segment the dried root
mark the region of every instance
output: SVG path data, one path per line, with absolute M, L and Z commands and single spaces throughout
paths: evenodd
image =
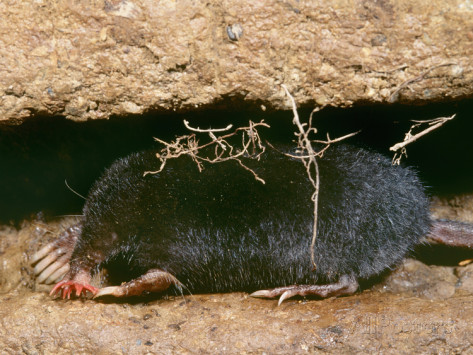
M 452 116 L 448 117 L 441 117 L 429 120 L 417 121 L 413 121 L 414 123 L 409 130 L 405 135 L 404 141 L 396 144 L 389 149 L 395 152 L 393 159 L 393 165 L 399 165 L 401 160 L 403 156 L 407 156 L 407 151 L 405 147 L 409 144 L 415 141 L 426 134 L 440 127 L 448 121 L 452 120 L 457 114 L 453 114 Z M 429 127 L 419 132 L 420 133 L 413 134 L 413 131 L 418 128 L 426 123 Z
M 256 180 L 264 184 L 266 182 L 261 178 L 250 168 L 242 162 L 241 157 L 246 156 L 251 156 L 255 159 L 259 160 L 260 156 L 264 153 L 265 149 L 257 129 L 259 127 L 271 127 L 262 120 L 258 124 L 250 121 L 248 127 L 241 127 L 236 129 L 232 132 L 217 137 L 215 133 L 225 132 L 231 130 L 232 124 L 222 129 L 203 129 L 190 127 L 189 122 L 184 120 L 184 124 L 188 130 L 195 132 L 188 135 L 177 137 L 176 140 L 169 143 L 157 138 L 154 139 L 165 146 L 156 156 L 162 162 L 158 171 L 146 171 L 143 175 L 160 173 L 164 168 L 168 159 L 177 158 L 183 155 L 188 155 L 194 160 L 200 172 L 204 169 L 203 162 L 214 164 L 230 160 L 235 160 L 246 170 L 253 174 Z M 237 135 L 241 133 L 241 147 L 235 148 L 227 139 Z M 210 142 L 200 144 L 198 139 L 196 133 L 208 133 L 210 137 Z M 201 155 L 202 149 L 211 147 L 214 146 L 214 153 L 212 157 Z
M 322 157 L 324 152 L 328 149 L 331 144 L 351 137 L 359 132 L 352 133 L 332 140 L 327 133 L 327 140 L 323 141 L 319 140 L 311 140 L 309 136 L 317 133 L 317 129 L 312 126 L 313 114 L 319 111 L 319 108 L 316 108 L 311 112 L 308 123 L 301 123 L 299 117 L 295 101 L 284 84 L 282 86 L 291 101 L 293 114 L 294 115 L 293 122 L 298 131 L 295 134 L 297 141 L 298 155 L 293 155 L 292 157 L 299 159 L 304 163 L 309 180 L 314 188 L 314 192 L 311 198 L 314 205 L 313 217 L 314 215 L 313 225 L 313 229 L 311 245 L 311 260 L 314 270 L 317 268 L 315 261 L 315 244 L 317 236 L 318 202 L 319 190 L 320 186 L 319 173 L 317 158 Z M 325 146 L 318 151 L 314 151 L 312 143 L 317 143 Z

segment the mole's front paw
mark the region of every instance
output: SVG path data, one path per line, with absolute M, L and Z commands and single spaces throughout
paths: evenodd
M 30 261 L 32 265 L 35 265 L 34 272 L 37 276 L 37 281 L 40 283 L 50 284 L 61 280 L 65 274 L 69 271 L 70 267 L 69 262 L 76 243 L 77 239 L 81 232 L 81 224 L 77 224 L 70 227 L 62 233 L 57 240 L 50 243 L 38 251 L 31 257 Z
M 69 280 L 70 281 L 62 281 L 56 284 L 50 293 L 50 296 L 54 296 L 54 297 L 58 296 L 64 298 L 65 300 L 66 296 L 69 300 L 71 295 L 75 290 L 75 295 L 78 297 L 84 296 L 85 298 L 88 290 L 93 296 L 97 294 L 99 290 L 91 285 Z

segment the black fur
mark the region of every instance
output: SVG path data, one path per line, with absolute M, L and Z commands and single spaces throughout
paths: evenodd
M 158 170 L 160 163 L 153 152 L 141 152 L 116 161 L 92 187 L 84 208 L 85 217 L 82 231 L 71 260 L 72 271 L 102 261 L 112 275 L 123 278 L 122 272 L 126 270 L 127 279 L 137 277 L 153 267 L 173 273 L 191 292 L 253 291 L 259 289 L 298 284 L 331 283 L 344 274 L 359 279 L 370 278 L 397 264 L 430 228 L 429 203 L 419 179 L 411 169 L 392 165 L 390 160 L 374 152 L 343 145 L 332 146 L 319 161 L 320 183 L 318 234 L 315 250 L 317 271 L 312 270 L 310 251 L 313 218 L 312 187 L 307 177 L 303 164 L 269 148 L 259 162 L 248 158 L 244 160 L 267 182 L 262 184 L 235 161 L 207 165 L 201 173 L 188 156 L 169 160 L 161 174 L 143 176 L 143 171 Z

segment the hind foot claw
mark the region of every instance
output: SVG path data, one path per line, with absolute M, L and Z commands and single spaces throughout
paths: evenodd
M 265 290 L 260 290 L 250 294 L 251 297 L 272 298 L 279 296 L 278 306 L 285 300 L 297 295 L 302 296 L 314 295 L 324 298 L 336 296 L 353 294 L 358 289 L 359 285 L 355 279 L 347 276 L 342 276 L 338 282 L 336 283 L 324 285 L 295 285 Z

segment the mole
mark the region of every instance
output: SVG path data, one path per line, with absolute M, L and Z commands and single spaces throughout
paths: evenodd
M 266 182 L 262 183 L 234 160 L 205 165 L 201 173 L 191 157 L 185 155 L 175 159 L 169 159 L 161 173 L 144 175 L 145 171 L 158 170 L 161 163 L 151 150 L 131 154 L 114 162 L 92 186 L 85 203 L 81 222 L 65 230 L 57 241 L 50 243 L 35 254 L 32 259 L 39 282 L 57 283 L 49 294 L 65 298 L 86 296 L 89 291 L 95 298 L 105 296 L 125 297 L 151 292 L 170 292 L 213 293 L 237 291 L 251 292 L 251 296 L 267 298 L 279 297 L 279 303 L 293 296 L 316 296 L 321 298 L 354 294 L 359 288 L 359 282 L 373 277 L 396 266 L 426 236 L 451 244 L 459 244 L 456 235 L 462 236 L 461 245 L 473 248 L 473 227 L 467 224 L 432 220 L 429 210 L 429 199 L 421 182 L 413 168 L 392 165 L 390 159 L 376 152 L 355 146 L 341 144 L 330 147 L 318 161 L 320 182 L 315 259 L 316 269 L 311 262 L 311 247 L 313 220 L 313 189 L 302 161 L 281 152 L 292 152 L 288 147 L 268 148 L 259 160 L 250 156 L 242 158 L 243 162 Z M 90 284 L 91 275 L 104 268 L 116 285 L 98 289 Z

